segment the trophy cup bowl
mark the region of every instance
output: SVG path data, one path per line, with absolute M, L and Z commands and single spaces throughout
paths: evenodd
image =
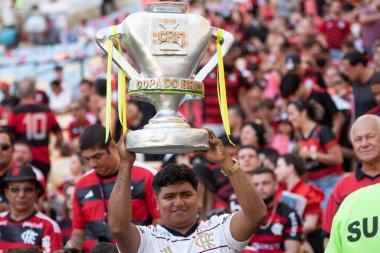
M 178 107 L 186 101 L 201 99 L 204 97 L 204 86 L 202 81 L 206 76 L 217 64 L 217 55 L 215 54 L 199 72 L 195 73 L 210 44 L 211 38 L 217 36 L 217 28 L 211 27 L 207 20 L 198 14 L 186 13 L 188 4 L 173 2 L 160 2 L 148 4 L 145 12 L 140 12 L 129 15 L 122 23 L 114 27 L 108 27 L 97 32 L 96 39 L 99 46 L 107 53 L 107 43 L 112 36 L 119 35 L 124 41 L 128 57 L 137 70 L 114 48 L 112 57 L 114 62 L 126 73 L 130 80 L 128 90 L 128 95 L 138 100 L 148 102 L 155 106 L 157 113 L 143 129 L 134 131 L 128 133 L 126 144 L 127 149 L 133 152 L 149 154 L 179 154 L 191 152 L 197 150 L 209 150 L 208 138 L 208 132 L 204 129 L 191 128 L 177 112 Z M 222 30 L 223 38 L 222 47 L 223 56 L 233 44 L 232 34 Z

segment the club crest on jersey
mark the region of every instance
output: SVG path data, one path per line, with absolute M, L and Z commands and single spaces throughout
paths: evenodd
M 276 223 L 272 225 L 271 230 L 274 235 L 282 235 L 284 225 L 283 227 L 283 225 L 279 223 Z
M 36 239 L 38 235 L 39 234 L 30 229 L 27 230 L 21 234 L 21 237 L 24 243 L 26 244 L 30 244 L 34 245 L 36 243 Z
M 210 249 L 216 247 L 216 246 L 214 243 L 213 233 L 200 233 L 199 235 L 198 233 L 196 240 L 195 239 L 195 244 L 199 247 L 205 249 L 203 250 Z

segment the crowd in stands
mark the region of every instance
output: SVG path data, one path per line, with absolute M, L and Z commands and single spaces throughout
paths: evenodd
M 203 81 L 205 88 L 205 98 L 201 101 L 193 101 L 182 106 L 179 111 L 193 127 L 211 129 L 222 142 L 230 156 L 239 160 L 241 169 L 251 181 L 268 209 L 268 214 L 243 252 L 277 253 L 284 252 L 321 253 L 328 244 L 335 213 L 348 195 L 361 188 L 380 182 L 380 93 L 380 2 L 375 0 L 288 0 L 200 1 L 189 1 L 190 11 L 204 16 L 212 25 L 233 33 L 235 43 L 224 58 L 224 66 L 230 128 L 232 145 L 226 135 L 219 108 L 217 92 L 217 69 L 212 70 Z M 105 142 L 107 79 L 105 56 L 101 67 L 81 80 L 77 95 L 64 77 L 65 67 L 58 61 L 54 69 L 54 76 L 46 90 L 39 89 L 36 75 L 11 83 L 0 78 L 0 193 L 0 252 L 115 252 L 115 239 L 108 225 L 109 213 L 108 204 L 119 170 L 120 159 L 116 143 L 122 135 L 122 126 L 118 118 L 118 101 L 114 98 L 111 112 L 113 139 Z M 235 212 L 242 209 L 229 179 L 222 174 L 220 166 L 195 153 L 181 155 L 140 155 L 133 165 L 131 178 L 132 222 L 136 225 L 162 224 L 152 183 L 155 174 L 170 163 L 187 164 L 199 179 L 198 218 L 205 219 L 225 213 Z M 107 23 L 83 19 L 73 29 L 69 28 L 65 6 L 58 7 L 59 13 L 52 12 L 50 20 L 41 6 L 34 5 L 22 26 L 23 38 L 34 45 L 76 43 L 83 45 L 94 44 L 95 32 L 100 28 L 121 22 L 125 16 L 122 12 L 107 17 Z M 130 130 L 142 129 L 156 113 L 153 105 L 127 98 L 127 123 Z M 51 177 L 52 152 L 60 154 L 53 159 L 70 158 L 69 174 L 53 185 L 48 181 Z M 2 27 L 15 28 L 16 22 L 11 10 L 17 6 L 16 1 L 5 1 L 8 9 L 2 9 Z M 205 64 L 216 51 L 212 42 L 201 64 Z M 107 14 L 116 7 L 104 0 L 101 14 Z M 68 126 L 62 127 L 58 122 L 61 117 L 69 118 Z M 117 71 L 112 72 L 113 91 L 117 85 Z M 18 53 L 6 55 L 11 60 Z M 57 22 L 53 26 L 49 20 Z

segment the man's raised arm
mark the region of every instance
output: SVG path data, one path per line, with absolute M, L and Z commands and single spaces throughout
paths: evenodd
M 208 130 L 210 138 L 209 142 L 210 146 L 210 150 L 202 152 L 200 151 L 197 152 L 210 161 L 221 165 L 222 170 L 227 171 L 233 167 L 237 169 L 233 174 L 228 176 L 242 209 L 236 212 L 232 218 L 230 225 L 231 234 L 235 240 L 242 242 L 250 239 L 253 234 L 261 224 L 267 215 L 267 209 L 264 203 L 258 194 L 248 175 L 239 169 L 237 170 L 238 164 L 234 165 L 234 161 L 232 159 L 227 153 L 223 145 L 221 140 L 219 140 L 211 130 Z
M 131 223 L 132 210 L 131 209 L 131 177 L 132 167 L 135 160 L 135 154 L 130 152 L 125 149 L 125 144 L 126 134 L 124 134 L 117 145 L 118 152 L 120 157 L 120 163 L 118 176 L 109 201 L 109 226 L 112 233 L 117 242 L 118 247 L 121 253 L 133 253 L 137 252 L 140 245 L 141 238 L 137 227 Z

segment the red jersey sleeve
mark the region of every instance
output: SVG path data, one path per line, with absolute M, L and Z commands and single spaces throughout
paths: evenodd
M 322 215 L 321 203 L 325 198 L 324 194 L 321 190 L 316 187 L 312 186 L 310 186 L 310 190 L 307 195 L 306 197 L 307 199 L 307 204 L 305 208 L 304 215 L 306 215 L 317 214 Z
M 79 229 L 84 230 L 85 226 L 85 222 L 81 207 L 78 201 L 77 196 L 77 189 L 75 186 L 75 189 L 73 199 L 73 208 L 72 213 L 73 211 L 73 216 L 72 225 L 73 229 Z
M 287 240 L 296 240 L 302 242 L 303 238 L 302 233 L 303 235 L 303 229 L 301 220 L 299 216 L 296 212 L 297 211 L 293 211 L 288 214 L 287 220 L 284 226 L 284 239 Z
M 58 224 L 51 224 L 49 227 L 48 225 L 44 231 L 44 233 L 42 239 L 42 244 L 41 244 L 43 252 L 50 253 L 52 253 L 62 249 L 62 234 L 60 229 L 59 228 Z
M 152 219 L 156 219 L 160 218 L 160 215 L 158 210 L 157 209 L 157 204 L 156 200 L 155 193 L 152 186 L 153 176 L 153 174 L 148 174 L 145 178 L 145 193 L 147 205 L 147 208 L 148 212 L 152 218 Z
M 339 207 L 339 205 L 337 201 L 336 200 L 336 194 L 337 196 L 336 189 L 338 187 L 336 187 L 330 197 L 328 202 L 324 217 L 322 225 L 323 235 L 325 237 L 329 237 L 330 235 L 332 224 L 333 219 Z

